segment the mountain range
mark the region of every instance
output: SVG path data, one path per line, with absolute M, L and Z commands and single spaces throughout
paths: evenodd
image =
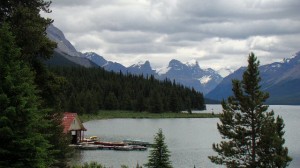
M 127 73 L 138 75 L 153 75 L 155 78 L 163 80 L 167 78 L 188 87 L 192 88 L 205 94 L 214 89 L 222 80 L 224 78 L 212 69 L 202 69 L 197 61 L 193 61 L 185 63 L 179 61 L 174 59 L 170 61 L 168 66 L 155 71 L 151 66 L 150 61 L 140 62 L 127 67 L 119 63 L 106 60 L 104 57 L 97 54 L 93 52 L 82 53 L 78 52 L 75 48 L 65 37 L 62 31 L 55 27 L 56 26 L 50 25 L 47 30 L 47 35 L 51 40 L 56 42 L 57 46 L 54 56 L 47 62 L 48 64 L 61 65 L 65 64 L 69 61 L 68 65 L 77 65 L 87 67 L 101 67 L 108 71 Z
M 167 78 L 181 84 L 192 88 L 203 93 L 206 98 L 220 101 L 233 94 L 231 90 L 232 86 L 231 83 L 232 79 L 241 79 L 244 71 L 247 67 L 242 67 L 232 73 L 230 69 L 224 69 L 218 72 L 212 69 L 202 69 L 197 61 L 194 60 L 184 63 L 174 59 L 170 61 L 168 65 L 159 69 L 152 69 L 150 61 L 140 62 L 127 67 L 119 63 L 106 60 L 103 56 L 93 52 L 82 53 L 78 52 L 75 48 L 65 37 L 62 31 L 52 25 L 47 28 L 47 36 L 53 41 L 57 42 L 57 47 L 52 58 L 45 63 L 52 65 L 74 66 L 95 67 L 101 67 L 108 71 L 127 73 L 146 76 L 153 75 L 155 78 L 163 80 Z M 262 81 L 262 90 L 269 92 L 270 96 L 267 103 L 274 104 L 300 104 L 300 51 L 292 58 L 283 60 L 282 62 L 275 62 L 271 64 L 260 66 L 260 70 Z M 224 78 L 223 78 L 224 74 L 230 74 Z
M 281 62 L 275 62 L 267 65 L 263 65 L 259 67 L 261 79 L 261 90 L 269 92 L 270 97 L 267 101 L 268 104 L 283 104 L 300 105 L 300 51 L 293 58 L 285 59 Z M 242 79 L 243 72 L 245 71 L 246 67 L 241 67 L 233 73 L 224 78 L 220 84 L 214 89 L 209 93 L 205 97 L 216 100 L 220 100 L 225 99 L 229 96 L 233 94 L 231 88 L 232 88 L 231 81 L 234 79 Z

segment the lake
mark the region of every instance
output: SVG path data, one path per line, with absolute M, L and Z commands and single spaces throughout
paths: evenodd
M 171 153 L 171 160 L 174 168 L 184 168 L 203 167 L 223 167 L 211 163 L 208 156 L 217 154 L 211 148 L 213 142 L 219 143 L 221 139 L 220 135 L 217 129 L 217 122 L 220 120 L 216 118 L 206 118 L 202 119 L 118 119 L 96 120 L 83 123 L 87 130 L 85 133 L 85 137 L 94 136 L 98 136 L 104 141 L 121 141 L 125 139 L 139 139 L 144 141 L 153 142 L 153 138 L 160 128 L 162 129 L 165 136 L 165 140 Z M 141 165 L 147 162 L 150 149 L 146 151 L 117 151 L 103 150 L 77 151 L 74 157 L 74 163 L 81 163 L 93 161 L 96 161 L 103 164 L 108 167 L 119 168 L 122 164 L 127 165 L 131 168 L 135 167 L 138 162 Z M 289 147 L 289 155 L 294 158 L 289 167 L 292 168 L 298 168 L 300 164 L 300 131 L 297 129 L 300 128 L 300 106 L 272 105 L 269 109 L 273 109 L 277 115 L 279 115 L 283 117 L 285 124 L 285 136 L 286 142 L 285 146 Z M 219 113 L 223 110 L 220 105 L 207 105 L 207 112 Z

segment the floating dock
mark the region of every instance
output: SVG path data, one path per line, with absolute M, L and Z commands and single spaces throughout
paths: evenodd
M 148 149 L 148 147 L 153 146 L 148 142 L 147 142 L 139 140 L 124 140 L 121 142 L 115 142 L 99 141 L 97 137 L 98 136 L 93 136 L 89 138 L 86 138 L 79 143 L 80 144 L 70 145 L 71 146 L 77 149 L 86 150 L 109 150 L 128 151 L 144 151 Z
M 86 143 L 85 144 L 71 145 L 69 145 L 75 148 L 75 149 L 86 150 L 110 150 L 127 151 L 146 151 L 147 149 L 147 147 L 136 145 L 128 145 L 120 146 L 116 145 L 112 146 L 106 145 L 102 145 Z

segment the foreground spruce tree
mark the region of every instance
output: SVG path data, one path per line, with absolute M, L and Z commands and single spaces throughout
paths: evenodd
M 20 50 L 16 46 L 12 35 L 9 30 L 9 26 L 7 24 L 3 24 L 0 28 L 0 107 L 0 167 L 10 167 L 19 168 L 29 167 L 33 168 L 48 167 L 53 163 L 53 157 L 49 154 L 51 153 L 49 149 L 51 146 L 46 138 L 46 134 L 40 131 L 47 129 L 49 122 L 45 120 L 43 110 L 40 110 L 40 101 L 38 96 L 36 86 L 34 83 L 34 74 L 27 65 L 27 64 L 20 60 Z
M 154 143 L 152 151 L 150 153 L 148 163 L 144 165 L 145 167 L 152 168 L 173 168 L 169 159 L 170 155 L 170 153 L 165 142 L 164 143 L 165 138 L 161 129 L 159 129 L 159 130 L 155 137 L 154 138 Z
M 61 104 L 59 100 L 59 97 L 64 90 L 61 86 L 65 83 L 64 79 L 53 74 L 43 65 L 42 60 L 50 58 L 52 56 L 54 48 L 56 48 L 56 43 L 52 42 L 46 35 L 46 28 L 54 21 L 51 19 L 42 17 L 40 14 L 42 12 L 51 13 L 50 7 L 51 1 L 43 0 L 26 0 L 22 1 L 18 0 L 1 0 L 0 5 L 0 27 L 6 23 L 10 25 L 9 31 L 14 35 L 15 47 L 19 48 L 18 59 L 29 68 L 33 76 L 34 84 L 39 91 L 34 94 L 41 98 L 41 109 L 53 109 L 51 110 L 47 110 L 47 114 L 43 114 L 44 118 L 42 119 L 46 119 L 49 127 L 39 130 L 48 134 L 46 138 L 50 141 L 51 147 L 49 153 L 49 159 L 53 157 L 55 161 L 50 167 L 67 167 L 67 158 L 69 157 L 70 151 L 68 145 L 67 137 L 62 132 L 63 128 L 60 126 L 63 113 L 59 113 Z M 6 59 L 10 59 L 11 55 L 5 54 Z M 43 110 L 38 110 L 42 114 Z M 7 43 L 4 39 L 3 43 Z M 3 64 L 6 65 L 5 61 Z
M 220 117 L 220 123 L 218 123 L 218 129 L 224 140 L 217 144 L 213 144 L 213 150 L 217 152 L 219 156 L 209 156 L 209 159 L 214 163 L 224 165 L 228 167 L 259 168 L 257 167 L 271 168 L 276 167 L 280 168 L 287 167 L 292 159 L 288 155 L 288 149 L 283 146 L 285 141 L 283 137 L 284 133 L 283 129 L 284 127 L 283 119 L 279 116 L 275 119 L 273 111 L 268 112 L 268 106 L 263 104 L 269 96 L 268 93 L 262 92 L 260 89 L 260 84 L 261 79 L 259 75 L 259 62 L 254 54 L 250 53 L 248 60 L 248 66 L 246 71 L 244 72 L 242 81 L 234 80 L 232 81 L 234 95 L 228 98 L 227 102 L 222 101 L 223 112 Z

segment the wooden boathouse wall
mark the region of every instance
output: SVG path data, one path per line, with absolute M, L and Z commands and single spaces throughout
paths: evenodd
M 65 112 L 64 115 L 63 119 L 62 124 L 64 128 L 63 132 L 67 134 L 70 134 L 72 138 L 71 143 L 74 144 L 78 143 L 83 140 L 84 136 L 84 131 L 86 131 L 86 129 L 83 125 L 78 116 L 77 113 Z

